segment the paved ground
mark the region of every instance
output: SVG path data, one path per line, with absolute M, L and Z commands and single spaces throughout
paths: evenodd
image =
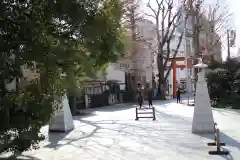
M 83 117 L 75 117 L 75 130 L 65 134 L 50 134 L 45 142 L 41 144 L 42 148 L 36 151 L 25 153 L 30 157 L 35 157 L 41 160 L 128 160 L 210 160 L 214 159 L 219 160 L 240 160 L 240 130 L 239 126 L 240 116 L 240 112 L 229 110 L 220 110 L 214 109 L 214 118 L 218 123 L 221 130 L 221 136 L 223 140 L 228 145 L 224 148 L 229 150 L 231 153 L 228 157 L 220 156 L 214 156 L 208 155 L 208 150 L 214 150 L 217 148 L 207 146 L 207 142 L 211 142 L 212 135 L 195 135 L 191 133 L 191 124 L 193 111 L 193 107 L 175 103 L 171 100 L 167 103 L 159 102 L 155 102 L 157 121 L 147 120 L 143 120 L 135 121 L 135 111 L 134 106 L 125 104 L 118 105 L 92 110 L 87 110 L 90 115 Z M 43 133 L 47 135 L 47 127 L 43 127 Z

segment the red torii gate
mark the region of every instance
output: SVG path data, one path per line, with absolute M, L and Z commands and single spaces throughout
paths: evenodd
M 186 68 L 185 64 L 185 57 L 174 57 L 176 58 L 172 58 L 168 59 L 174 64 L 172 64 L 173 76 L 173 94 L 174 98 L 176 96 L 177 84 L 177 68 Z M 187 68 L 192 68 L 193 66 L 193 60 L 192 58 L 188 58 L 187 64 Z M 177 62 L 184 62 L 183 64 L 177 64 Z

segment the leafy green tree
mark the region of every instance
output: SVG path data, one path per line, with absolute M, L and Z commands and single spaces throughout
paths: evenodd
M 78 81 L 94 74 L 94 72 L 100 69 L 107 63 L 111 61 L 115 61 L 124 51 L 125 30 L 121 27 L 122 7 L 120 0 L 107 0 L 101 1 L 97 0 L 87 1 L 80 0 L 56 1 L 43 0 L 39 1 L 33 0 L 1 0 L 0 5 L 0 68 L 0 116 L 3 118 L 0 122 L 0 152 L 11 151 L 22 152 L 29 149 L 38 147 L 38 143 L 45 137 L 39 134 L 41 127 L 47 123 L 57 107 L 57 103 L 68 88 L 76 85 Z M 22 87 L 22 82 L 25 77 L 21 69 L 24 65 L 36 72 L 37 78 L 32 79 L 25 87 Z M 15 82 L 15 90 L 8 90 L 6 86 L 11 82 Z
M 210 68 L 212 69 L 207 75 L 208 86 L 211 100 L 215 105 L 217 107 L 224 107 L 239 108 L 239 105 L 238 105 L 240 98 L 240 62 L 234 59 L 230 59 L 222 64 L 215 64 L 217 63 L 210 64 Z

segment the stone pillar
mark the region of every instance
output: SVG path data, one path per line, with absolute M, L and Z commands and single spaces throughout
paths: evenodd
M 192 133 L 199 134 L 200 134 L 214 133 L 214 122 L 213 115 L 210 102 L 209 94 L 206 81 L 205 78 L 205 69 L 203 68 L 201 72 L 198 73 L 198 80 L 196 86 L 196 92 L 195 103 L 193 119 L 192 124 Z
M 84 96 L 85 102 L 85 107 L 88 108 L 89 108 L 89 97 L 90 99 L 89 95 L 85 94 Z
M 72 116 L 69 105 L 68 100 L 66 95 L 64 95 L 62 99 L 62 102 L 59 107 L 60 107 L 58 111 L 56 111 L 56 114 L 51 118 L 49 126 L 49 132 L 66 132 L 71 130 L 74 129 L 74 124 Z

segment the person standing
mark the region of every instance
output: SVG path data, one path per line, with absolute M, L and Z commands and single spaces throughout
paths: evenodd
M 137 92 L 137 98 L 139 103 L 140 109 L 142 107 L 143 103 L 144 89 L 143 87 L 139 82 Z
M 148 98 L 149 108 L 152 107 L 153 107 L 152 102 L 153 95 L 153 91 L 151 87 L 150 87 L 148 83 L 147 88 L 147 94 Z
M 177 103 L 180 103 L 180 97 L 181 91 L 180 93 L 180 88 L 178 88 L 176 94 L 177 99 Z

